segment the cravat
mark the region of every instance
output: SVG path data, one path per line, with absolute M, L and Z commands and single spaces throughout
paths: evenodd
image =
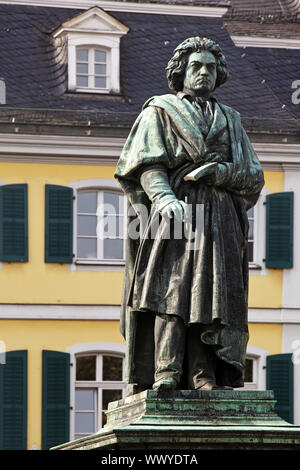
M 213 121 L 213 116 L 212 105 L 210 101 L 208 100 L 203 100 L 200 98 L 196 98 L 194 102 L 195 106 L 201 111 L 206 122 L 209 127 L 210 127 Z

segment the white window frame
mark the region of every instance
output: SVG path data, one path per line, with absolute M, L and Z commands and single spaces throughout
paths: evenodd
M 85 262 L 93 264 L 109 264 L 107 265 L 124 263 L 125 261 L 126 237 L 125 239 L 126 229 L 126 201 L 125 197 L 121 191 L 110 190 L 106 189 L 92 188 L 86 189 L 86 188 L 77 192 L 77 197 L 75 198 L 76 206 L 76 220 L 74 220 L 74 226 L 76 233 L 76 242 L 74 246 L 75 262 Z M 97 244 L 97 258 L 79 258 L 77 250 L 77 243 L 78 237 L 85 238 L 92 238 L 89 236 L 79 236 L 77 233 L 77 216 L 81 214 L 78 211 L 77 203 L 79 194 L 91 192 L 92 191 L 97 193 L 97 207 L 104 207 L 104 194 L 109 192 L 123 196 L 123 215 L 122 213 L 123 221 L 124 238 L 123 241 L 123 253 L 124 255 L 122 259 L 109 259 L 104 257 L 104 240 L 96 236 Z M 96 214 L 97 220 L 97 227 L 99 226 L 101 234 L 103 231 L 103 224 L 104 218 Z M 114 239 L 122 239 L 116 237 Z M 116 214 L 117 216 L 120 214 Z
M 103 37 L 99 38 L 92 35 L 92 37 L 88 36 L 85 38 L 82 37 L 68 38 L 68 90 L 84 93 L 107 93 L 120 93 L 120 65 L 119 38 L 111 37 Z M 78 87 L 76 81 L 77 76 L 76 69 L 76 52 L 77 48 L 88 49 L 95 49 L 104 50 L 107 55 L 107 87 L 103 89 L 92 87 Z
M 102 410 L 101 413 L 98 411 L 102 409 L 102 389 L 123 389 L 123 398 L 125 395 L 125 390 L 126 386 L 125 377 L 125 354 L 126 346 L 118 343 L 95 343 L 84 343 L 73 345 L 66 349 L 69 354 L 70 352 L 70 359 L 72 366 L 70 372 L 70 440 L 75 440 L 75 391 L 77 382 L 76 381 L 76 357 L 81 356 L 96 355 L 98 356 L 96 366 L 99 369 L 102 365 L 102 358 L 104 355 L 122 357 L 123 359 L 123 373 L 122 382 L 116 381 L 115 382 L 111 381 L 100 382 L 94 381 L 80 381 L 80 388 L 98 388 L 99 392 L 96 407 L 96 417 L 98 414 L 98 419 L 95 423 L 96 433 L 102 424 Z
M 256 256 L 256 252 L 257 244 L 255 243 L 256 237 L 256 230 L 255 230 L 257 225 L 256 208 L 257 207 L 254 207 L 252 208 L 253 212 L 253 217 L 251 217 L 253 220 L 253 260 L 249 260 L 249 263 L 250 265 L 254 263 L 257 258 Z M 249 216 L 248 214 L 249 228 L 250 229 L 250 221 Z M 249 243 L 249 234 L 248 236 L 248 245 Z M 250 232 L 250 230 L 248 231 Z
M 269 189 L 263 188 L 256 204 L 254 207 L 254 224 L 253 261 L 249 262 L 249 269 L 251 270 L 251 274 L 268 275 L 268 270 L 265 266 L 265 262 L 266 250 L 265 246 L 266 244 L 266 213 L 265 202 L 267 194 L 269 194 Z
M 246 359 L 248 359 L 252 361 L 252 367 L 253 365 L 252 372 L 252 376 L 253 380 L 250 382 L 245 382 L 244 387 L 242 387 L 246 390 L 257 390 L 258 384 L 258 361 L 256 356 L 251 355 L 247 354 L 246 357 Z
M 241 390 L 266 390 L 266 359 L 268 355 L 268 351 L 262 348 L 254 346 L 248 345 L 247 347 L 246 358 L 253 360 L 253 378 L 252 382 L 245 382 L 244 386 Z
M 73 223 L 73 241 L 74 253 L 75 255 L 73 265 L 99 266 L 116 267 L 125 265 L 125 258 L 126 236 L 124 236 L 123 248 L 124 258 L 122 259 L 97 259 L 77 258 L 77 205 L 78 193 L 81 192 L 98 191 L 103 193 L 104 191 L 118 193 L 124 196 L 124 216 L 126 220 L 127 206 L 127 199 L 116 181 L 108 179 L 97 178 L 95 179 L 79 180 L 68 185 L 73 188 L 75 197 L 73 203 L 74 222 Z M 97 245 L 97 253 L 102 252 Z M 98 245 L 102 241 L 98 239 Z

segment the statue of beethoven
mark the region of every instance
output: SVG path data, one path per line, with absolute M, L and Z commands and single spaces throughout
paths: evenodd
M 129 236 L 127 242 L 127 258 L 121 318 L 121 330 L 127 342 L 127 370 L 128 394 L 136 393 L 148 388 L 158 389 L 199 389 L 204 390 L 227 389 L 243 386 L 243 374 L 246 348 L 248 340 L 247 309 L 248 293 L 248 256 L 247 249 L 248 227 L 247 210 L 256 203 L 264 182 L 263 173 L 258 159 L 242 126 L 239 113 L 210 96 L 211 92 L 226 81 L 228 77 L 226 60 L 218 44 L 208 38 L 194 37 L 186 40 L 177 47 L 166 69 L 169 87 L 177 93 L 153 97 L 146 102 L 129 135 L 117 166 L 115 174 L 128 198 L 131 210 L 129 222 L 141 214 L 140 207 L 147 207 L 150 215 L 143 237 L 137 240 Z M 195 235 L 199 230 L 200 244 L 191 250 L 187 236 L 175 237 L 171 229 L 169 238 L 162 236 L 165 226 L 172 221 L 184 225 L 187 215 Z M 204 207 L 202 228 L 196 225 L 196 207 Z M 154 220 L 158 221 L 158 230 L 155 237 L 148 236 Z

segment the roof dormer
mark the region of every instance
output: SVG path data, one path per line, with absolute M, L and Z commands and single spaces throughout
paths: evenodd
M 90 93 L 120 93 L 120 38 L 129 32 L 129 28 L 107 13 L 98 7 L 94 7 L 63 23 L 53 34 L 54 39 L 63 38 L 67 41 L 68 59 L 68 89 L 72 91 Z

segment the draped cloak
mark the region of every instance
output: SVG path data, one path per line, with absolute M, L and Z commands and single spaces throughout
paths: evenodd
M 247 210 L 256 203 L 264 183 L 263 173 L 257 156 L 242 126 L 239 112 L 214 100 L 214 116 L 209 126 L 203 116 L 189 100 L 185 99 L 183 93 L 153 97 L 146 102 L 129 135 L 119 160 L 115 174 L 128 198 L 129 206 L 128 228 L 137 217 L 141 217 L 141 206 L 146 207 L 150 214 L 147 227 L 143 231 L 144 237 L 137 239 L 127 236 L 127 254 L 120 327 L 127 344 L 127 383 L 152 384 L 154 380 L 154 313 L 179 315 L 187 327 L 193 323 L 203 324 L 202 341 L 213 346 L 218 361 L 216 377 L 218 385 L 243 386 L 243 373 L 248 334 L 247 314 L 248 306 L 248 252 L 247 248 L 248 230 Z M 194 208 L 198 203 L 204 206 L 204 215 L 200 246 L 194 250 L 188 249 L 186 240 L 164 239 L 147 235 L 155 218 L 159 217 L 159 233 L 163 232 L 166 221 L 160 217 L 140 184 L 140 173 L 154 165 L 162 165 L 167 169 L 171 188 L 178 199 L 187 201 Z M 184 177 L 190 170 L 203 166 L 213 151 L 221 155 L 220 171 L 213 186 L 206 184 L 204 179 L 194 182 L 184 181 Z M 184 375 L 180 387 L 185 388 Z

